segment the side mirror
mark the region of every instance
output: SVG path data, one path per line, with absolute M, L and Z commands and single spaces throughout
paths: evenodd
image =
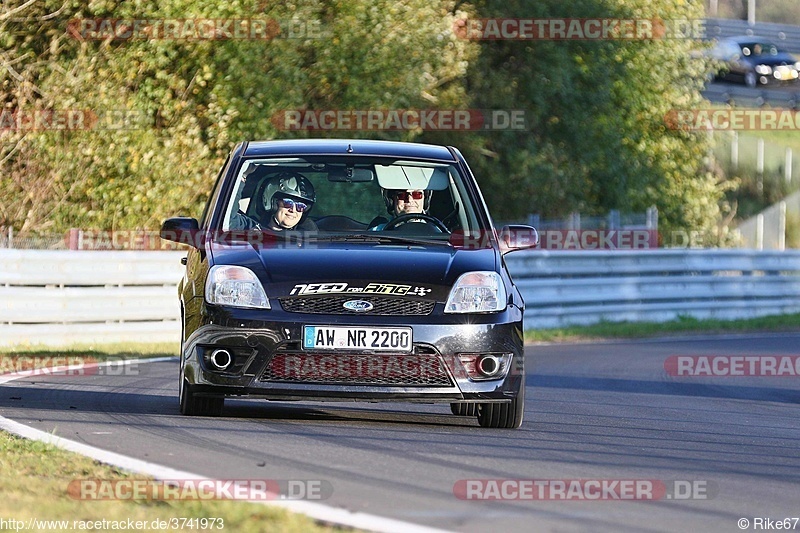
M 536 248 L 539 244 L 539 235 L 536 229 L 530 226 L 522 225 L 507 225 L 502 228 L 499 235 L 500 248 L 502 253 L 506 253 L 517 250 Z
M 202 248 L 202 239 L 200 239 L 200 231 L 197 219 L 189 217 L 174 217 L 164 221 L 160 231 L 160 237 L 163 239 L 191 246 L 195 248 Z

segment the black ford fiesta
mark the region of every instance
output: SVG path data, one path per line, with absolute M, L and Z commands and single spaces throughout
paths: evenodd
M 202 218 L 170 218 L 163 223 L 161 237 L 190 245 L 179 293 L 183 324 L 180 370 L 180 411 L 188 415 L 220 415 L 226 398 L 236 396 L 274 400 L 338 401 L 385 401 L 449 403 L 455 415 L 474 416 L 482 427 L 517 428 L 522 423 L 524 406 L 523 301 L 508 273 L 502 254 L 538 245 L 536 230 L 526 226 L 508 226 L 496 231 L 473 175 L 459 151 L 451 147 L 382 141 L 346 140 L 297 140 L 240 143 L 222 167 Z

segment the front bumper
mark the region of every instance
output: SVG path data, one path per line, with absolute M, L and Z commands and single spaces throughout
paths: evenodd
M 348 325 L 347 319 L 352 317 L 318 315 L 297 320 L 297 315 L 280 314 L 285 320 L 254 320 L 252 311 L 206 309 L 206 320 L 185 340 L 183 354 L 184 375 L 196 395 L 242 396 L 272 400 L 350 401 L 467 402 L 508 402 L 515 398 L 524 384 L 522 312 L 515 308 L 493 315 L 440 317 L 442 323 L 430 324 L 418 319 L 402 324 L 412 328 L 414 352 L 410 354 L 389 354 L 349 350 L 322 351 L 302 350 L 303 325 L 316 324 Z M 330 368 L 320 364 L 318 374 L 284 379 L 272 372 L 280 358 L 323 362 L 337 357 L 343 360 L 365 359 L 364 368 L 375 360 L 390 361 L 388 367 L 399 368 L 409 362 L 419 361 L 413 368 L 440 368 L 438 379 L 422 384 L 419 379 L 397 379 L 395 384 L 391 378 L 342 381 L 340 368 L 336 379 L 331 379 Z M 499 378 L 486 380 L 471 379 L 458 354 L 505 354 L 509 360 Z M 210 362 L 210 354 L 219 349 L 227 350 L 232 356 L 232 364 L 224 370 L 215 369 Z M 387 326 L 385 317 L 359 317 L 358 326 Z M 430 323 L 435 317 L 425 317 Z
M 755 73 L 760 85 L 779 85 L 794 84 L 798 82 L 798 72 L 795 68 L 788 66 L 778 66 L 772 67 L 772 71 L 767 73 L 763 72 L 755 72 Z

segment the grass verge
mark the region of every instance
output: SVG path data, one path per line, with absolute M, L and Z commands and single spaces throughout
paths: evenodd
M 3 488 L 3 497 L 0 501 L 0 516 L 7 526 L 12 525 L 9 520 L 19 521 L 16 526 L 4 529 L 27 529 L 29 520 L 41 520 L 33 529 L 43 531 L 83 530 L 92 529 L 113 530 L 112 523 L 117 522 L 124 530 L 128 520 L 145 522 L 152 525 L 153 520 L 167 521 L 174 519 L 222 518 L 222 529 L 218 520 L 214 522 L 214 527 L 194 529 L 252 532 L 319 532 L 340 530 L 320 526 L 309 518 L 273 507 L 238 501 L 197 501 L 112 500 L 104 501 L 73 499 L 68 492 L 69 483 L 74 480 L 98 479 L 103 480 L 141 479 L 144 477 L 127 473 L 45 443 L 20 438 L 0 430 L 0 484 Z M 106 527 L 100 528 L 90 522 L 108 520 Z M 67 521 L 60 524 L 47 524 L 42 521 Z M 139 530 L 151 531 L 158 528 L 147 527 Z M 166 528 L 173 531 L 181 528 Z
M 107 363 L 120 372 L 125 360 L 161 357 L 172 357 L 178 355 L 179 347 L 178 343 L 126 343 L 124 344 L 92 345 L 71 345 L 61 348 L 49 346 L 20 346 L 0 348 L 0 375 L 28 372 L 41 369 L 43 374 L 80 375 L 87 372 L 95 372 L 99 365 Z
M 11 529 L 27 528 L 31 519 L 41 520 L 33 530 L 64 530 L 115 529 L 110 525 L 117 522 L 124 528 L 128 520 L 152 524 L 154 520 L 222 518 L 222 522 L 215 521 L 210 529 L 234 531 L 316 532 L 340 530 L 320 526 L 309 518 L 280 509 L 246 502 L 210 500 L 180 501 L 137 500 L 86 501 L 73 499 L 67 491 L 72 480 L 96 479 L 114 481 L 145 477 L 125 472 L 45 443 L 20 438 L 0 430 L 0 484 L 3 488 L 3 497 L 0 501 L 0 519 L 17 521 Z M 18 346 L 0 349 L 0 373 L 67 364 L 82 364 L 86 362 L 168 356 L 177 356 L 179 348 L 177 343 L 125 343 L 94 345 L 71 345 L 61 348 L 46 346 Z M 101 520 L 107 520 L 106 527 L 96 527 Z M 174 523 L 183 525 L 183 529 L 188 528 L 186 521 Z M 148 532 L 157 528 L 147 527 Z
M 699 333 L 707 334 L 724 333 L 768 332 L 800 331 L 800 314 L 788 314 L 737 320 L 697 319 L 689 317 L 682 317 L 672 321 L 660 323 L 642 322 L 604 322 L 587 326 L 575 326 L 553 329 L 529 330 L 525 331 L 525 341 L 530 343 L 535 342 L 566 342 L 621 338 L 640 338 Z
M 179 351 L 179 343 L 111 343 L 107 344 L 74 344 L 56 347 L 45 345 L 19 345 L 0 348 L 0 355 L 4 354 L 22 356 L 71 356 L 82 355 L 94 357 L 99 359 L 112 358 L 119 358 L 130 359 L 148 357 L 177 356 Z

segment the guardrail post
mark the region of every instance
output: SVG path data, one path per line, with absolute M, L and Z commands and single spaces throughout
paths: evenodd
M 567 229 L 574 230 L 581 230 L 581 216 L 579 212 L 574 212 L 570 214 L 569 221 Z
M 649 230 L 654 230 L 658 229 L 658 210 L 656 206 L 652 206 L 647 209 L 646 214 L 646 228 Z
M 68 250 L 79 250 L 79 234 L 80 230 L 76 228 L 71 228 L 68 233 Z
M 758 138 L 757 145 L 757 190 L 759 195 L 763 195 L 763 184 L 764 162 L 764 138 Z
M 787 185 L 791 184 L 792 177 L 792 173 L 793 155 L 791 147 L 787 147 L 785 154 L 785 180 Z
M 779 204 L 779 213 L 778 236 L 778 250 L 785 251 L 786 229 L 786 202 L 782 200 Z
M 759 213 L 756 217 L 756 250 L 763 250 L 764 224 L 764 217 L 763 213 Z
M 608 219 L 609 229 L 619 229 L 621 224 L 620 214 L 619 210 L 610 210 L 608 215 Z

